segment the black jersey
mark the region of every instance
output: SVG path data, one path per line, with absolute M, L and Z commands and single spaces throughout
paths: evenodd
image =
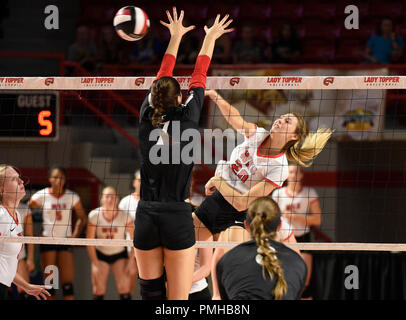
M 275 287 L 277 278 L 276 276 L 271 280 L 267 271 L 265 270 L 266 281 L 263 276 L 262 267 L 256 262 L 255 258 L 257 254 L 257 243 L 253 240 L 240 244 L 225 254 L 220 260 L 217 265 L 217 276 L 219 289 L 222 300 L 274 300 L 273 291 Z M 307 267 L 300 255 L 283 244 L 275 241 L 271 241 L 271 245 L 276 251 L 284 273 L 284 277 L 288 288 L 283 300 L 294 300 L 300 298 L 304 288 L 307 274 Z
M 150 134 L 157 128 L 152 125 L 151 120 L 154 110 L 149 103 L 148 94 L 141 107 L 140 118 L 139 139 L 142 159 L 141 170 L 141 190 L 140 194 L 141 200 L 148 201 L 171 202 L 179 202 L 183 201 L 189 197 L 190 183 L 194 163 L 189 161 L 185 162 L 182 156 L 183 149 L 188 155 L 187 160 L 192 159 L 193 148 L 191 148 L 191 143 L 201 143 L 200 139 L 193 139 L 193 136 L 189 134 L 181 135 L 188 129 L 198 130 L 198 125 L 204 100 L 204 89 L 201 87 L 194 87 L 189 90 L 189 95 L 184 105 L 172 108 L 163 118 L 165 125 L 163 128 L 168 139 L 164 142 L 156 137 L 156 134 Z M 156 159 L 151 159 L 151 154 L 159 156 L 163 161 L 156 163 Z

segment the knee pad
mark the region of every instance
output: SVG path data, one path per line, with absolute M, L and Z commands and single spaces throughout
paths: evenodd
M 74 293 L 73 288 L 73 284 L 71 283 L 67 283 L 63 284 L 63 296 L 72 296 Z
M 128 294 L 120 294 L 120 300 L 131 300 L 132 297 L 131 294 L 127 293 Z
M 150 280 L 146 280 L 139 278 L 139 282 L 140 286 L 141 296 L 143 300 L 165 300 L 167 299 L 166 294 L 165 279 L 163 274 L 160 278 Z
M 94 295 L 93 298 L 93 300 L 104 300 L 104 295 Z

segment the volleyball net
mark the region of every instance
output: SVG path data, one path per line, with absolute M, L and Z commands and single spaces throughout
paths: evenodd
M 206 88 L 218 91 L 220 99 L 226 100 L 239 110 L 244 119 L 268 130 L 279 116 L 292 112 L 302 115 L 308 124 L 310 132 L 321 128 L 335 129 L 333 137 L 311 167 L 304 170 L 303 185 L 316 189 L 322 213 L 322 224 L 317 227 L 305 225 L 306 231 L 313 230 L 313 242 L 288 245 L 305 250 L 340 250 L 405 251 L 403 226 L 402 190 L 405 186 L 405 174 L 402 156 L 404 133 L 391 125 L 392 121 L 405 121 L 391 116 L 387 109 L 394 106 L 399 109 L 405 104 L 406 77 L 381 75 L 380 70 L 364 75 L 328 76 L 298 76 L 293 73 L 282 76 L 208 76 Z M 67 187 L 78 194 L 87 213 L 100 206 L 100 196 L 103 186 L 114 186 L 121 197 L 131 194 L 134 175 L 140 164 L 138 133 L 139 109 L 153 81 L 154 77 L 6 77 L 0 78 L 0 103 L 1 117 L 0 140 L 2 162 L 21 168 L 22 174 L 28 181 L 25 202 L 37 191 L 49 186 L 47 169 L 57 164 L 68 168 Z M 235 133 L 217 107 L 215 101 L 206 98 L 199 126 L 201 146 L 196 161 L 195 181 L 192 185 L 197 205 L 204 199 L 204 184 L 214 175 L 217 162 L 228 159 L 234 147 L 243 141 L 243 137 Z M 42 210 L 34 210 L 34 236 L 14 237 L 0 236 L 0 242 L 10 241 L 27 243 L 90 246 L 132 246 L 132 241 L 124 239 L 93 239 L 83 238 L 53 237 L 41 237 Z M 197 247 L 233 247 L 237 242 L 213 241 L 197 243 Z M 186 97 L 190 77 L 176 77 Z M 66 229 L 75 227 L 75 215 L 70 213 L 70 217 Z

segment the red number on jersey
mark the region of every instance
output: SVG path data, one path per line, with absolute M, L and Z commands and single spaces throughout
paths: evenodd
M 62 216 L 61 211 L 58 211 L 57 209 L 56 214 L 56 220 L 58 221 L 62 220 Z

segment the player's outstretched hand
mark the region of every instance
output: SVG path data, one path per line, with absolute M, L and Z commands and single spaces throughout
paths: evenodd
M 160 20 L 160 23 L 169 29 L 171 36 L 178 36 L 182 37 L 185 34 L 191 30 L 192 30 L 196 27 L 194 25 L 187 27 L 183 26 L 184 11 L 182 10 L 181 10 L 179 18 L 178 16 L 176 7 L 173 7 L 173 18 L 171 15 L 169 11 L 167 9 L 166 12 L 169 23 L 164 22 Z
M 212 38 L 217 39 L 223 35 L 223 34 L 228 33 L 234 31 L 234 29 L 233 28 L 227 29 L 226 28 L 230 25 L 233 20 L 232 19 L 228 20 L 229 16 L 228 14 L 222 19 L 220 21 L 220 14 L 218 14 L 213 24 L 210 28 L 206 26 L 204 28 L 206 35 L 207 36 L 214 37 Z
M 47 296 L 51 296 L 51 294 L 45 289 L 50 289 L 53 287 L 43 285 L 39 285 L 29 284 L 27 286 L 23 288 L 26 293 L 30 295 L 35 296 L 37 300 L 41 300 L 41 297 L 43 300 L 47 300 Z
M 212 100 L 214 101 L 218 100 L 220 96 L 217 92 L 218 91 L 212 90 L 206 90 L 205 92 L 205 96 L 207 96 Z

